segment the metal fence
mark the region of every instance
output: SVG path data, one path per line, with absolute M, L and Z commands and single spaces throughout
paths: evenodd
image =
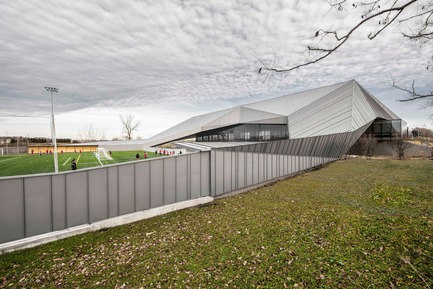
M 0 146 L 0 155 L 13 155 L 18 154 L 27 153 L 28 149 L 28 147 L 23 145 L 24 146 L 19 146 L 13 145 L 11 146 Z
M 250 153 L 227 151 L 211 151 L 211 190 L 211 196 L 218 196 L 260 184 L 317 166 L 335 160 L 335 158 L 315 157 L 282 155 L 259 153 Z
M 294 156 L 224 151 L 207 151 L 198 153 L 161 158 L 55 174 L 28 175 L 9 178 L 0 178 L 0 244 L 29 237 L 73 227 L 131 213 L 206 196 L 218 196 L 275 179 L 335 160 L 331 158 Z

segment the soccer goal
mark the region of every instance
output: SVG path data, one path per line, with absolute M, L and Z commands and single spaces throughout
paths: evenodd
M 99 160 L 112 160 L 112 158 L 108 152 L 105 148 L 101 148 L 99 146 L 96 150 L 95 155 Z

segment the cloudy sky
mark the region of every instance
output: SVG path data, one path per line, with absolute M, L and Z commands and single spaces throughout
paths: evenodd
M 408 85 L 415 79 L 421 90 L 432 90 L 433 74 L 426 70 L 426 64 L 433 53 L 432 44 L 421 46 L 402 40 L 400 30 L 406 27 L 393 27 L 373 41 L 367 40 L 368 33 L 378 28 L 374 25 L 362 27 L 343 48 L 318 64 L 287 73 L 259 74 L 260 60 L 271 66 L 276 55 L 275 67 L 282 68 L 304 63 L 308 58 L 305 46 L 317 43 L 318 39 L 312 37 L 318 29 L 338 29 L 343 33 L 359 20 L 359 10 L 330 11 L 328 2 L 324 0 L 299 1 L 243 0 L 161 0 L 155 1 L 73 0 L 0 0 L 0 135 L 50 136 L 51 95 L 43 87 L 48 86 L 59 88 L 59 92 L 53 95 L 57 137 L 77 138 L 91 127 L 106 139 L 122 136 L 122 127 L 119 114 L 131 114 L 142 123 L 134 137 L 148 138 L 192 116 L 250 102 L 353 79 L 357 81 L 412 126 L 430 126 L 431 107 L 423 110 L 421 102 L 405 104 L 395 101 L 405 97 L 405 93 L 389 86 L 390 81 L 393 76 L 401 86 Z

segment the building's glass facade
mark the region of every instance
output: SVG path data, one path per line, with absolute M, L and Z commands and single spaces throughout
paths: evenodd
M 238 124 L 240 125 L 235 125 L 199 133 L 196 136 L 196 142 L 236 142 L 238 141 L 243 142 L 248 141 L 252 142 L 269 141 L 287 139 L 288 137 L 288 126 L 285 124 Z M 402 122 L 400 119 L 390 120 L 384 120 L 378 119 L 367 129 L 366 134 L 372 134 L 380 141 L 385 141 L 389 140 L 396 135 L 401 134 L 402 130 Z
M 385 141 L 389 140 L 394 136 L 402 133 L 402 123 L 401 119 L 389 120 L 381 120 L 377 119 L 379 120 L 375 120 L 373 124 L 369 127 L 365 133 L 366 134 L 371 134 L 379 140 L 381 141 Z
M 247 141 L 255 142 L 264 141 L 268 141 L 286 139 L 288 138 L 288 128 L 286 124 L 242 124 L 233 126 L 207 131 L 197 134 L 196 139 L 197 142 L 214 142 Z

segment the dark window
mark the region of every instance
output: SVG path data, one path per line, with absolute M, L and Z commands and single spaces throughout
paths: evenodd
M 401 134 L 401 132 L 402 126 L 400 118 L 396 120 L 376 120 L 370 128 L 368 129 L 366 133 L 370 133 L 372 132 L 374 136 L 380 140 L 390 140 L 393 136 L 397 134 Z
M 197 134 L 196 139 L 198 141 L 264 141 L 286 139 L 288 138 L 288 130 L 287 125 L 283 124 L 277 124 L 279 125 L 271 124 L 244 124 L 240 125 L 218 129 Z

